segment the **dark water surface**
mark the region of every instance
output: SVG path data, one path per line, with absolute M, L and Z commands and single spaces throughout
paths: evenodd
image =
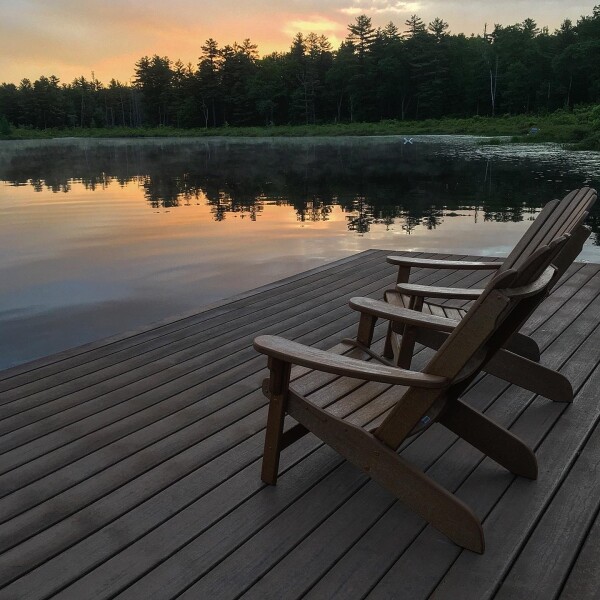
M 477 144 L 475 138 L 456 136 L 417 136 L 409 144 L 401 137 L 324 139 L 59 140 L 0 143 L 0 369 L 203 306 L 208 303 L 368 248 L 505 256 L 546 201 L 582 185 L 600 186 L 600 153 L 571 153 L 554 146 L 498 146 Z M 590 219 L 594 232 L 581 258 L 600 263 L 600 214 L 597 210 Z

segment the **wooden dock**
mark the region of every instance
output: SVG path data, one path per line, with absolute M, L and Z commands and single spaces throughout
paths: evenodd
M 569 376 L 577 395 L 572 405 L 554 403 L 487 375 L 477 380 L 464 399 L 535 447 L 540 470 L 537 482 L 515 477 L 441 427 L 426 431 L 403 450 L 406 456 L 466 502 L 483 521 L 487 548 L 484 556 L 462 551 L 310 434 L 283 453 L 279 485 L 267 488 L 259 478 L 267 403 L 259 389 L 267 362 L 251 348 L 257 333 L 275 333 L 326 349 L 353 332 L 358 318 L 346 305 L 352 295 L 379 297 L 394 282 L 394 271 L 383 259 L 389 252 L 371 250 L 300 274 L 151 328 L 78 348 L 0 373 L 0 599 L 129 599 L 308 598 L 315 599 L 526 598 L 578 600 L 599 596 L 600 576 L 600 265 L 575 263 L 525 328 L 543 349 L 542 362 Z M 413 282 L 480 287 L 483 272 L 415 270 Z M 423 257 L 474 259 L 470 257 L 418 254 Z

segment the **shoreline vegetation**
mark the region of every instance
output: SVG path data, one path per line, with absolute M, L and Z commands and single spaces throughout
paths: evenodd
M 561 110 L 545 115 L 520 115 L 512 116 L 428 119 L 417 121 L 385 120 L 378 122 L 367 122 L 295 125 L 251 126 L 226 126 L 202 128 L 179 128 L 171 126 L 154 126 L 130 127 L 122 126 L 93 128 L 79 127 L 38 129 L 26 127 L 10 127 L 0 131 L 0 140 L 26 140 L 64 138 L 139 138 L 160 137 L 189 138 L 218 137 L 304 137 L 448 135 L 470 135 L 488 138 L 482 143 L 495 144 L 522 143 L 559 143 L 575 150 L 600 150 L 600 105 L 577 107 L 573 111 Z

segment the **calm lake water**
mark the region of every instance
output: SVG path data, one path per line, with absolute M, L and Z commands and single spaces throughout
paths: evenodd
M 546 201 L 582 185 L 600 186 L 600 153 L 566 152 L 555 146 L 481 146 L 474 138 L 458 136 L 415 136 L 411 143 L 401 137 L 325 139 L 79 140 L 0 142 L 0 369 L 197 308 L 211 302 L 368 248 L 505 256 Z M 600 263 L 600 213 L 597 208 L 590 220 L 594 232 L 580 258 Z

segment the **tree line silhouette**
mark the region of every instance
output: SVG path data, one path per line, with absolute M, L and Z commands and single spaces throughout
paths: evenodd
M 402 32 L 391 22 L 383 28 L 375 28 L 370 18 L 361 14 L 348 27 L 348 35 L 336 51 L 324 35 L 297 33 L 289 50 L 259 57 L 257 46 L 249 40 L 221 47 L 212 37 L 202 45 L 198 65 L 175 62 L 165 56 L 141 57 L 135 64 L 135 74 L 128 84 L 112 79 L 108 85 L 82 76 L 65 85 L 54 75 L 33 81 L 24 78 L 19 84 L 3 83 L 0 87 L 0 122 L 42 129 L 52 127 L 174 126 L 183 128 L 258 125 L 305 124 L 412 119 L 542 112 L 600 102 L 600 4 L 587 16 L 582 16 L 575 24 L 567 18 L 552 34 L 529 19 L 511 26 L 495 25 L 488 34 L 486 25 L 483 35 L 450 34 L 448 23 L 437 17 L 427 25 L 415 14 L 408 19 Z

